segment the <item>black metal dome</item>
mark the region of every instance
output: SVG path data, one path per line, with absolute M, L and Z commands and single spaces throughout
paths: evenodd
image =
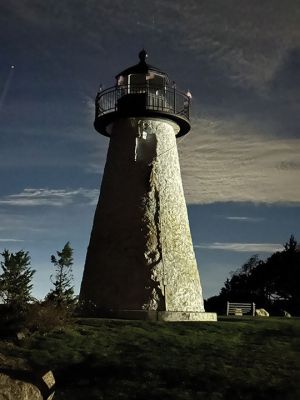
M 144 49 L 140 51 L 139 55 L 139 59 L 140 59 L 139 63 L 132 66 L 124 70 L 118 74 L 117 73 L 116 77 L 117 81 L 120 76 L 127 76 L 133 74 L 147 74 L 151 72 L 152 71 L 164 76 L 169 83 L 169 78 L 167 73 L 156 67 L 148 64 L 146 62 L 147 57 L 148 59 L 148 55 L 145 49 Z

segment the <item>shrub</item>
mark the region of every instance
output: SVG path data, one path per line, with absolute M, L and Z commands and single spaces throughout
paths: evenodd
M 59 328 L 71 323 L 71 312 L 66 306 L 62 305 L 57 305 L 56 303 L 49 301 L 45 301 L 43 302 L 37 302 L 31 305 L 28 310 L 25 322 L 25 327 L 29 329 L 32 333 L 33 332 L 37 331 L 41 333 L 46 333 L 56 328 Z

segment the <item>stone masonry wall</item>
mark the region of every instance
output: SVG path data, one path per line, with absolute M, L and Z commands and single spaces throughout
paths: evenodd
M 96 211 L 86 261 L 80 296 L 82 300 L 89 300 L 102 309 L 129 310 L 204 311 L 200 281 L 191 238 L 185 201 L 182 186 L 175 134 L 178 128 L 175 124 L 164 120 L 136 118 L 127 118 L 115 122 L 111 128 L 111 137 L 98 205 Z

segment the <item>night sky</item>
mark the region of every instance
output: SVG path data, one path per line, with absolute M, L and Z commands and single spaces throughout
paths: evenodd
M 255 253 L 264 258 L 282 247 L 292 233 L 300 242 L 300 131 L 300 2 L 296 0 L 88 0 L 7 0 L 0 3 L 0 250 L 29 250 L 32 260 L 32 267 L 36 270 L 33 295 L 42 299 L 51 288 L 50 275 L 54 271 L 49 258 L 69 240 L 74 250 L 74 275 L 76 292 L 78 293 L 109 140 L 96 133 L 93 127 L 95 95 L 101 83 L 104 89 L 114 85 L 114 75 L 139 61 L 137 54 L 144 47 L 149 55 L 148 62 L 166 71 L 183 91 L 190 90 L 192 94 L 192 131 L 177 141 L 194 245 L 200 271 L 205 298 L 217 294 L 228 275 Z

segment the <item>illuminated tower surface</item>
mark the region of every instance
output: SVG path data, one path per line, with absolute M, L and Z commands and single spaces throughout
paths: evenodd
M 136 65 L 127 69 L 116 76 L 116 86 L 98 93 L 96 99 L 96 107 L 95 130 L 110 138 L 108 153 L 86 259 L 80 294 L 80 299 L 86 304 L 94 305 L 100 314 L 116 317 L 168 320 L 216 320 L 216 314 L 204 312 L 201 284 L 191 237 L 188 218 L 181 178 L 176 141 L 177 137 L 185 135 L 190 129 L 189 114 L 190 98 L 176 89 L 174 81 L 171 85 L 167 74 L 146 63 L 147 52 L 143 51 L 139 54 L 140 62 Z

